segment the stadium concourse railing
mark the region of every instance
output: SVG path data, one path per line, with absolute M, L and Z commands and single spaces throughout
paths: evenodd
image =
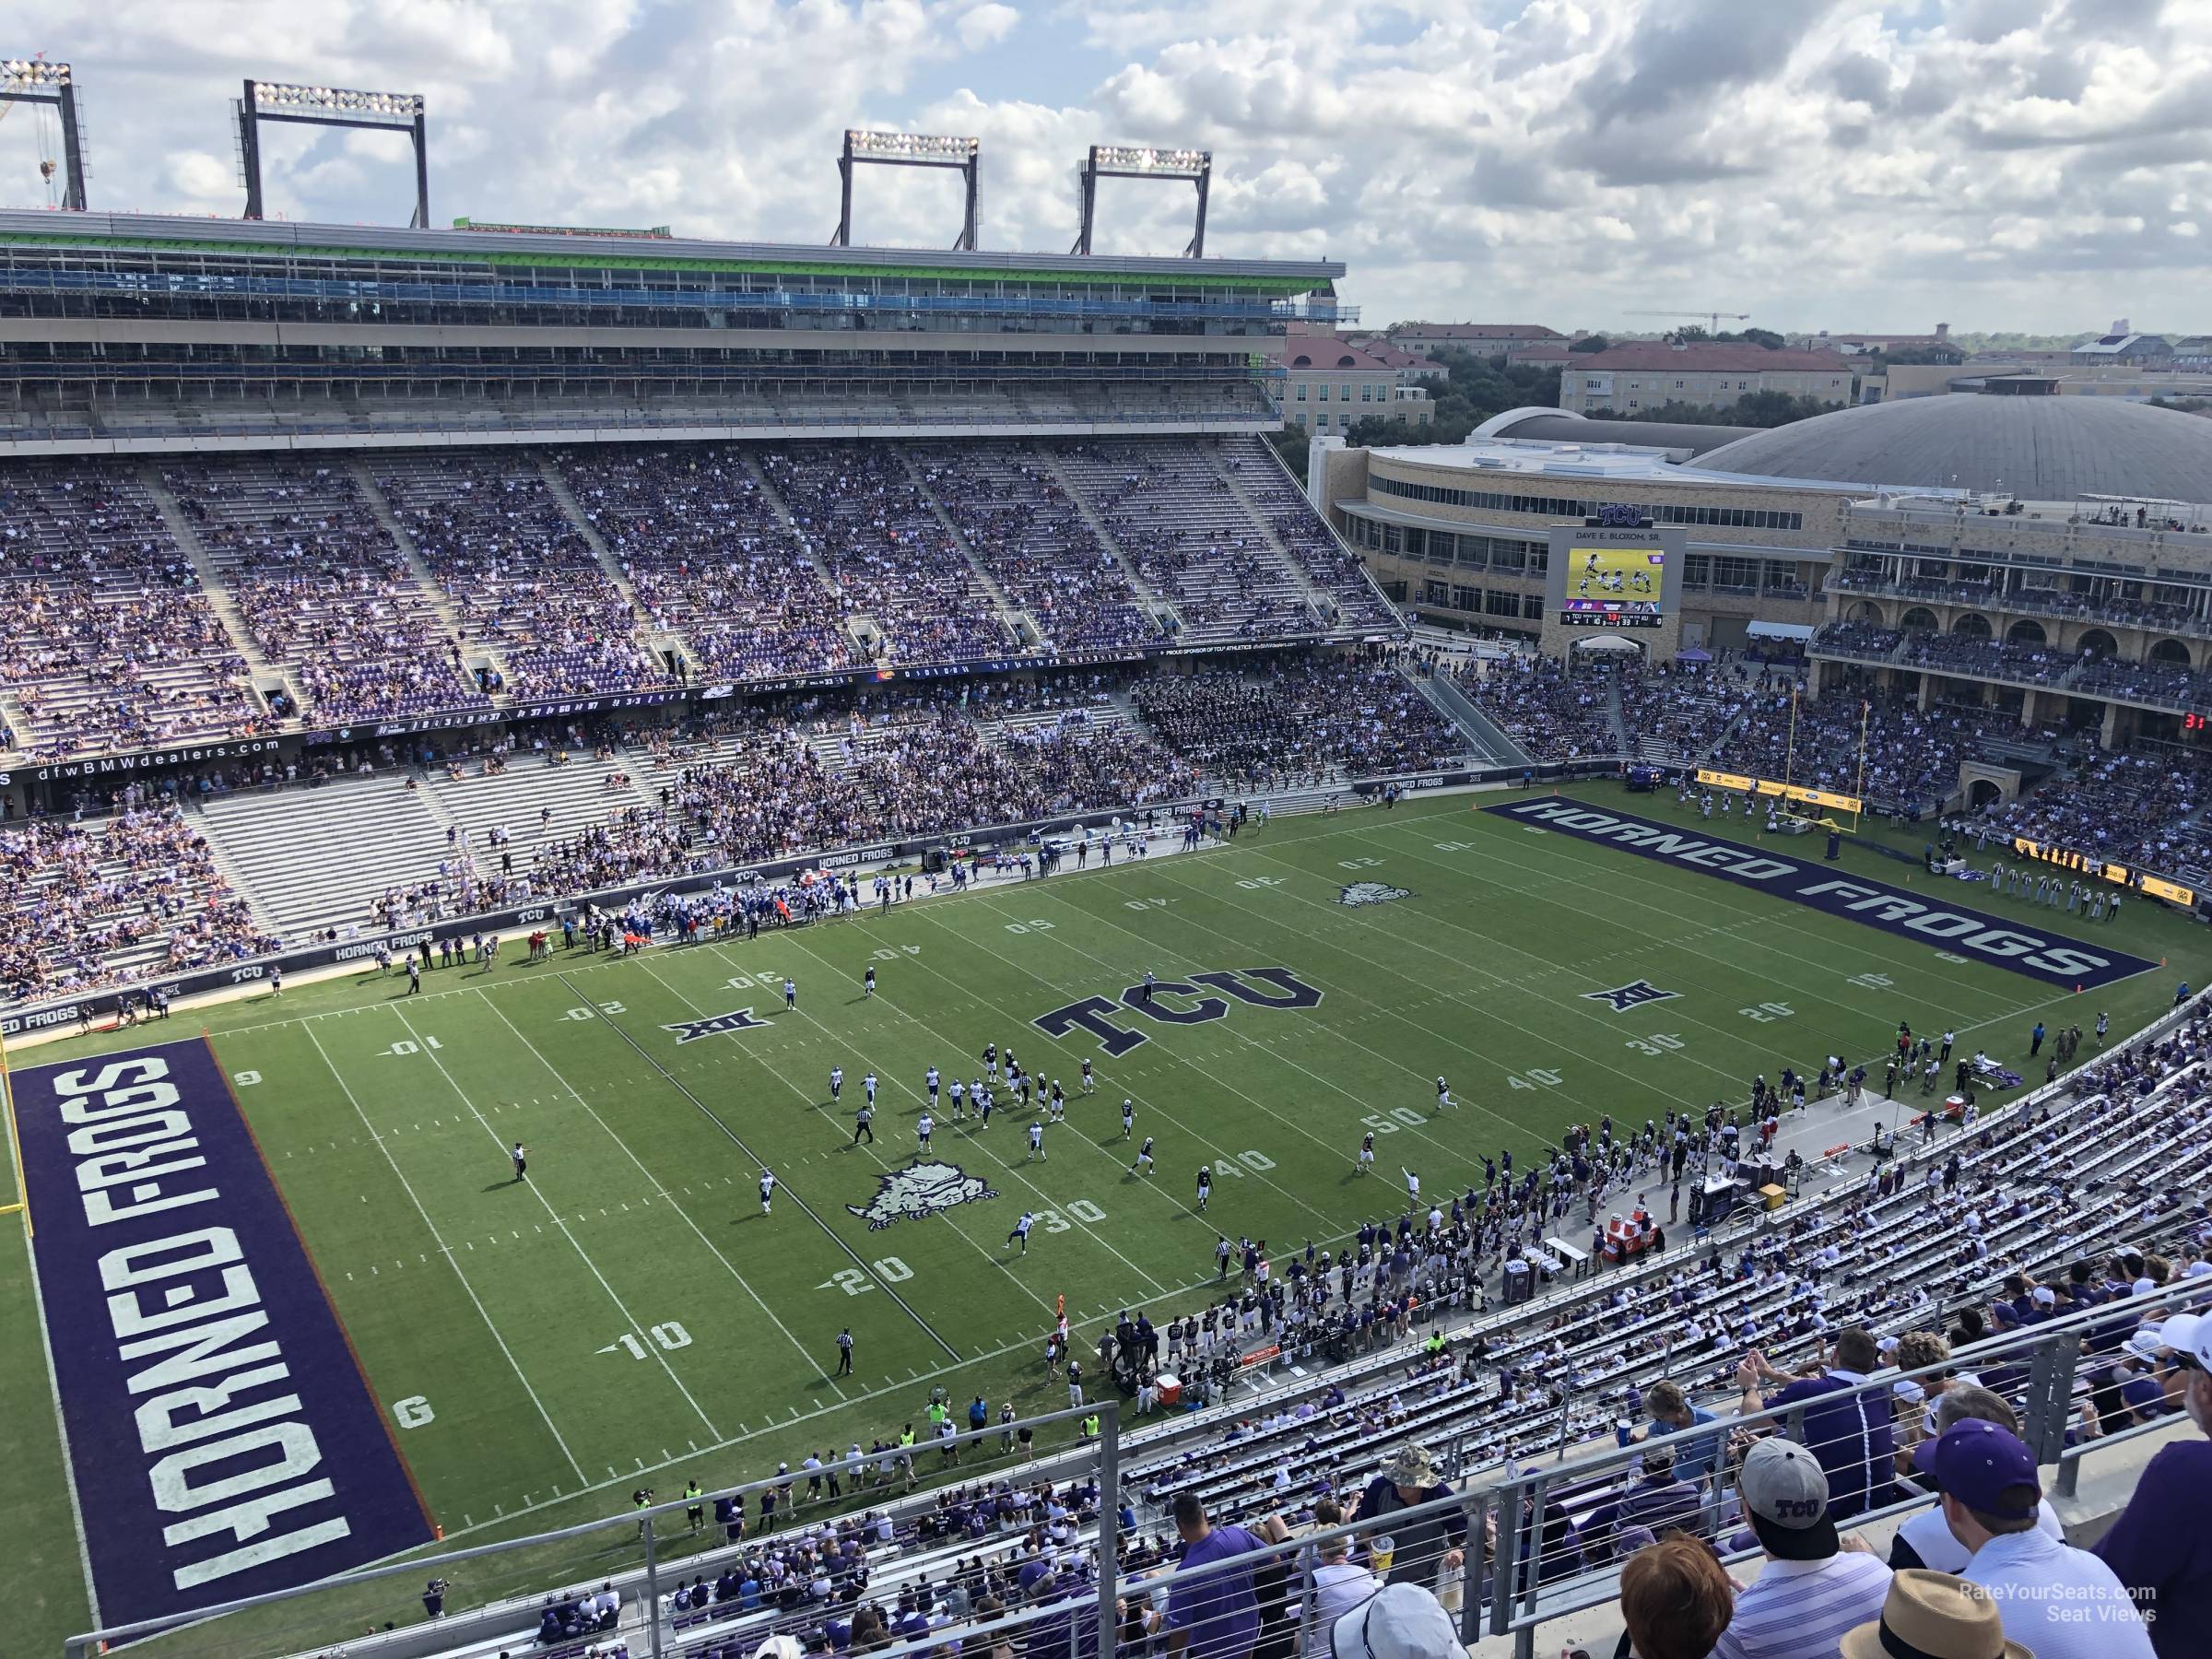
M 1743 1524 L 1732 1477 L 1747 1435 L 1768 1427 L 1803 1441 L 1804 1407 L 1795 1407 L 1496 1470 L 1464 1489 L 1392 1512 L 1386 1520 L 1303 1529 L 1234 1559 L 1187 1570 L 1151 1560 L 1131 1571 L 1124 1560 L 1143 1535 L 1119 1521 L 1123 1436 L 1118 1403 L 1108 1400 L 916 1446 L 917 1457 L 946 1444 L 981 1444 L 1009 1431 L 1093 1417 L 1099 1429 L 1085 1475 L 1096 1477 L 1100 1524 L 1047 1552 L 1046 1590 L 1006 1615 L 952 1620 L 918 1639 L 874 1650 L 874 1659 L 999 1645 L 1027 1631 L 1078 1655 L 1108 1655 L 1156 1617 L 1175 1618 L 1182 1593 L 1225 1574 L 1259 1571 L 1263 1617 L 1300 1627 L 1300 1652 L 1313 1652 L 1315 1598 L 1302 1590 L 1338 1543 L 1371 1565 L 1378 1537 L 1416 1537 L 1441 1523 L 1440 1550 L 1418 1576 L 1456 1618 L 1462 1642 L 1510 1635 L 1519 1659 L 1532 1659 L 1537 1625 L 1608 1604 L 1618 1596 L 1618 1561 L 1603 1510 L 1641 1470 L 1643 1454 L 1657 1448 L 1686 1453 L 1716 1438 L 1724 1442 L 1692 1529 L 1712 1539 L 1725 1563 L 1760 1554 Z M 664 1550 L 688 1507 L 788 1483 L 773 1477 L 529 1536 L 403 1560 L 313 1584 L 218 1605 L 189 1617 L 116 1626 L 70 1638 L 65 1659 L 90 1659 L 109 1644 L 393 1581 L 462 1571 L 467 1563 L 632 1529 L 644 1566 L 624 1576 L 630 1617 L 543 1649 L 565 1655 L 599 1641 L 626 1643 L 633 1659 L 752 1648 L 771 1630 L 820 1623 L 835 1609 L 821 1604 L 786 1612 L 706 1609 L 675 1616 L 661 1597 L 738 1558 L 742 1546 L 727 1546 L 667 1565 Z M 2177 1418 L 2106 1437 L 2077 1434 L 2075 1397 L 2087 1339 L 2116 1320 L 2112 1304 L 1957 1348 L 1939 1365 L 1880 1373 L 1823 1396 L 1824 1406 L 1868 1396 L 1890 1415 L 1899 1383 L 1916 1382 L 1930 1398 L 1957 1372 L 2012 1380 L 2003 1388 L 2039 1465 L 2059 1467 L 2055 1489 L 2070 1493 L 2082 1462 L 2173 1427 Z M 314 1611 L 254 1636 L 227 1626 L 215 1650 L 242 1659 L 274 1658 L 296 1643 L 356 1659 L 418 1659 L 533 1642 L 543 1605 L 524 1596 L 498 1608 L 333 1644 L 306 1635 Z M 1935 1501 L 1887 1460 L 1867 1471 L 1880 1500 L 1853 1515 L 1850 1526 L 1900 1518 Z M 2194 1280 L 2121 1303 L 2127 1326 L 2212 1305 L 2212 1288 Z M 1021 1544 L 1028 1522 L 1015 1529 L 952 1540 L 927 1582 L 940 1582 L 960 1559 Z M 1899 1448 L 1908 1453 L 1919 1436 L 1910 1414 L 1899 1417 Z M 878 1462 L 871 1453 L 830 1465 L 851 1476 Z
M 1216 793 L 1133 806 L 1110 804 L 1036 819 L 975 827 L 970 830 L 838 847 L 759 864 L 738 864 L 583 892 L 555 895 L 507 909 L 443 917 L 431 923 L 295 947 L 59 998 L 0 1008 L 0 1041 L 64 1030 L 118 1012 L 123 1003 L 159 986 L 175 1002 L 265 980 L 276 969 L 293 974 L 373 959 L 381 948 L 398 955 L 442 938 L 547 923 L 584 903 L 614 911 L 643 898 L 697 893 L 760 880 L 778 881 L 817 869 L 841 872 L 877 866 L 938 848 L 988 850 L 1066 832 L 1119 813 L 1125 818 L 1149 810 L 1165 815 L 1227 806 L 1231 797 Z M 1545 782 L 1613 772 L 1615 761 L 1533 769 L 1494 766 L 1362 778 L 1310 794 L 1372 798 L 1394 784 L 1407 793 L 1511 783 L 1530 777 Z M 1243 799 L 1277 798 L 1268 792 L 1253 792 Z

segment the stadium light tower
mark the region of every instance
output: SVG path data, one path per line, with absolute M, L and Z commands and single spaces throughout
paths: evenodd
M 417 199 L 411 228 L 429 228 L 424 99 L 420 95 L 378 92 L 244 79 L 242 98 L 235 103 L 241 174 L 247 196 L 244 218 L 256 220 L 265 218 L 258 129 L 262 121 L 408 133 L 414 150 Z
M 1184 251 L 1189 257 L 1203 258 L 1211 166 L 1210 151 L 1138 147 L 1093 145 L 1080 170 L 1081 219 L 1079 237 L 1072 252 L 1088 256 L 1092 251 L 1098 179 L 1105 177 L 1189 180 L 1195 183 L 1197 195 L 1194 234 Z
M 53 105 L 59 111 L 65 182 L 61 206 L 67 210 L 87 210 L 83 147 L 71 65 L 46 61 L 40 56 L 0 60 L 0 105 L 19 102 Z M 52 177 L 50 158 L 43 164 Z
M 958 170 L 962 175 L 965 188 L 963 226 L 955 249 L 974 252 L 977 245 L 980 139 L 971 136 L 948 136 L 847 129 L 838 164 L 841 176 L 841 216 L 831 246 L 850 247 L 854 166 L 863 163 Z

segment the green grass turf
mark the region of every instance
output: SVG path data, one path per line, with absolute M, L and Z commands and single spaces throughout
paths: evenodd
M 1486 816 L 1477 794 L 1281 821 L 1223 850 L 1018 885 L 760 939 L 614 958 L 556 951 L 553 963 L 432 971 L 419 997 L 372 972 L 207 1010 L 206 1025 L 383 1405 L 421 1396 L 436 1417 L 397 1439 L 447 1539 L 472 1543 L 616 1512 L 634 1487 L 747 1479 L 917 1420 L 931 1383 L 1042 1412 L 1065 1402 L 1038 1362 L 1059 1296 L 1088 1334 L 1124 1305 L 1174 1312 L 1205 1299 L 1217 1232 L 1324 1246 L 1402 1203 L 1404 1165 L 1438 1196 L 1480 1180 L 1481 1154 L 1511 1146 L 1522 1164 L 1566 1124 L 1743 1100 L 1752 1074 L 1883 1053 L 1900 1019 L 1944 1028 L 2022 1070 L 2034 1019 L 2143 1025 L 2212 961 L 2203 929 L 2140 903 L 2096 939 L 2173 965 L 2085 998 L 1677 867 Z M 1121 1058 L 1098 1057 L 1099 1085 L 1027 1159 L 1023 1118 L 1003 1106 L 987 1133 L 940 1118 L 935 1150 L 999 1194 L 877 1230 L 852 1214 L 912 1152 L 925 1066 L 971 1077 L 987 1040 L 1073 1088 L 1091 1037 L 1044 1038 L 1032 1018 L 1143 977 L 1280 965 L 1326 994 L 1312 1011 L 1247 1008 L 1188 1028 L 1122 1019 L 1152 1039 Z M 21 1436 L 0 1542 L 36 1581 L 17 1629 L 29 1652 L 52 1652 L 82 1608 L 46 1382 L 21 1257 L 10 1248 L 0 1274 L 0 1402 Z M 160 1652 L 276 1652 L 415 1611 L 408 1581 L 159 1642 Z M 635 1561 L 619 1540 L 469 1572 L 456 1605 Z M 678 1045 L 665 1025 L 750 1006 L 766 1025 Z M 1157 1173 L 1134 1177 L 1116 1108 L 1125 1093 L 1156 1142 Z M 1643 978 L 1678 996 L 1618 1016 L 1583 994 Z M 849 1147 L 863 1072 L 882 1078 L 876 1146 Z M 1656 818 L 1678 816 L 1671 794 L 1630 796 L 1600 784 L 1575 793 Z M 1355 909 L 1336 902 L 1340 885 L 1368 878 L 1411 889 L 1409 899 Z M 125 1032 L 41 1046 L 17 1065 L 133 1045 Z M 1854 845 L 1843 866 L 1894 882 L 1914 873 Z M 1368 1125 L 1380 1132 L 1381 1178 L 1358 1178 L 1352 1154 Z M 1023 1206 L 1041 1215 L 1026 1258 L 1003 1242 Z M 833 1381 L 834 1335 L 851 1324 L 857 1374 Z M 754 1187 L 763 1159 L 785 1183 L 764 1218 Z M 1219 1171 L 1209 1215 L 1193 1213 L 1200 1163 Z M 511 1182 L 506 1146 L 528 1144 L 530 1181 Z M 1463 1106 L 1439 1115 L 1431 1079 L 1442 1073 Z M 830 1067 L 845 1068 L 843 1103 L 828 1104 Z M 187 1013 L 151 1039 L 186 1035 L 203 1018 Z M 801 989 L 795 1014 L 775 988 L 788 973 Z M 874 964 L 881 992 L 863 1001 L 859 977 Z

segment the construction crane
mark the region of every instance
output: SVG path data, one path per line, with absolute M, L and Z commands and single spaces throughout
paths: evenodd
M 1641 310 L 1629 312 L 1623 314 L 1646 317 L 1683 319 L 1701 319 L 1706 322 L 1709 333 L 1719 334 L 1719 324 L 1724 321 L 1748 321 L 1751 313 L 1727 313 L 1723 312 Z

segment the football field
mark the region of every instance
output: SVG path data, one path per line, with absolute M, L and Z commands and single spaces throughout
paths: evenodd
M 2134 1030 L 2207 970 L 2204 930 L 2140 902 L 2107 926 L 1927 875 L 1854 843 L 1828 873 L 1986 912 L 2041 936 L 2016 949 L 1973 924 L 1910 932 L 1895 906 L 1783 897 L 1754 868 L 1654 855 L 1513 814 L 1551 796 L 1479 794 L 1280 820 L 1219 849 L 1098 866 L 813 926 L 618 958 L 559 948 L 535 966 L 512 938 L 498 966 L 433 970 L 419 994 L 373 971 L 181 1014 L 168 1024 L 18 1050 L 9 1056 L 36 1246 L 0 1253 L 0 1401 L 23 1432 L 16 1479 L 0 1501 L 0 1544 L 21 1565 L 17 1651 L 47 1653 L 88 1618 L 88 1572 L 110 1622 L 358 1563 L 429 1537 L 473 1544 L 621 1510 L 633 1488 L 750 1479 L 917 1422 L 931 1386 L 1038 1412 L 1066 1403 L 1039 1360 L 1063 1297 L 1080 1356 L 1121 1308 L 1182 1312 L 1208 1297 L 1217 1236 L 1323 1248 L 1405 1205 L 1406 1170 L 1446 1203 L 1505 1147 L 1522 1168 L 1567 1124 L 1745 1102 L 1753 1074 L 1815 1073 L 1830 1053 L 1877 1067 L 1902 1018 L 2041 1079 L 2027 1051 L 2036 1019 Z M 243 1124 L 230 1159 L 281 1200 L 263 1232 L 271 1262 L 297 1244 L 312 1266 L 287 1326 L 314 1353 L 317 1293 L 336 1317 L 327 1406 L 301 1387 L 326 1457 L 391 1479 L 330 1559 L 310 1547 L 226 1579 L 206 1539 L 167 1542 L 126 1415 L 87 1443 L 99 1380 L 117 1351 L 95 1275 L 70 1289 L 78 1192 L 57 1102 L 128 1090 L 158 1064 L 195 1112 Z M 982 1077 L 986 1043 L 1069 1093 L 1039 1153 L 1005 1085 L 989 1126 L 951 1120 L 950 1082 Z M 1743 830 L 1606 785 L 1571 797 L 1715 841 Z M 359 1601 L 359 1617 L 414 1618 L 406 1582 Z M 917 1141 L 931 1066 L 946 1081 L 927 1149 Z M 201 1631 L 157 1651 L 261 1652 Z M 868 1075 L 878 1080 L 872 1141 L 854 1133 Z M 605 1559 L 536 1563 L 548 1584 Z M 1363 1177 L 1354 1154 L 1372 1130 L 1380 1163 Z M 839 1331 L 851 1328 L 853 1373 L 836 1376 Z M 1008 1238 L 1025 1210 L 1035 1218 L 1026 1251 Z M 1783 861 L 1821 862 L 1807 836 Z

